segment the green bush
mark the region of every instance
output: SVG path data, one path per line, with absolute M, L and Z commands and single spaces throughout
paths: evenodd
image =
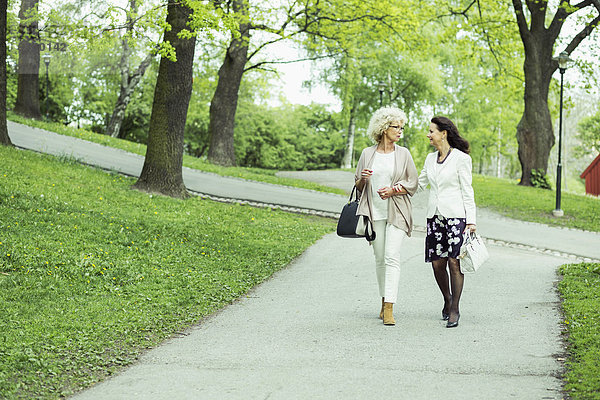
M 544 189 L 551 189 L 551 185 L 548 177 L 544 172 L 543 170 L 533 169 L 531 172 L 531 182 L 533 187 Z
M 330 112 L 322 105 L 301 106 L 285 105 L 276 108 L 272 108 L 250 104 L 241 104 L 236 116 L 235 147 L 236 158 L 239 165 L 249 167 L 284 170 L 312 170 L 338 168 L 344 155 L 345 143 L 342 127 L 337 113 Z

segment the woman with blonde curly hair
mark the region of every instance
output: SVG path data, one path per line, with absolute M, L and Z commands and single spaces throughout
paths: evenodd
M 418 186 L 418 174 L 409 150 L 396 144 L 402 136 L 406 121 L 406 114 L 396 107 L 383 107 L 376 111 L 371 118 L 367 132 L 376 144 L 363 150 L 358 163 L 355 175 L 355 186 L 361 195 L 357 215 L 367 216 L 373 223 L 376 239 L 372 242 L 375 259 L 376 273 L 382 304 L 379 316 L 385 325 L 395 325 L 393 314 L 393 305 L 397 300 L 400 275 L 401 253 L 400 249 L 403 239 L 411 234 L 413 224 L 411 198 Z

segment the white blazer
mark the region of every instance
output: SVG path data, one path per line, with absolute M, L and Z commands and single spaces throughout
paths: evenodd
M 472 161 L 469 155 L 457 149 L 453 148 L 450 153 L 442 164 L 437 164 L 438 152 L 428 154 L 418 180 L 419 185 L 418 190 L 423 190 L 429 185 L 430 191 L 427 209 L 427 218 L 432 218 L 435 214 L 437 209 L 441 215 L 447 218 L 466 218 L 466 224 L 476 224 L 476 207 L 474 199 L 474 192 L 472 186 Z

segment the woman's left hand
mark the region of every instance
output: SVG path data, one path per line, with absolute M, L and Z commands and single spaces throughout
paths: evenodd
M 474 224 L 467 224 L 466 227 L 466 229 L 473 233 L 476 232 L 476 225 Z

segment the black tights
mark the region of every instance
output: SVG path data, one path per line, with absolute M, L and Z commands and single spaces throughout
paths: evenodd
M 443 258 L 432 261 L 433 270 L 435 278 L 444 298 L 444 312 L 450 315 L 449 322 L 454 322 L 458 320 L 459 308 L 459 304 L 464 282 L 464 276 L 460 270 L 459 260 L 452 258 Z

